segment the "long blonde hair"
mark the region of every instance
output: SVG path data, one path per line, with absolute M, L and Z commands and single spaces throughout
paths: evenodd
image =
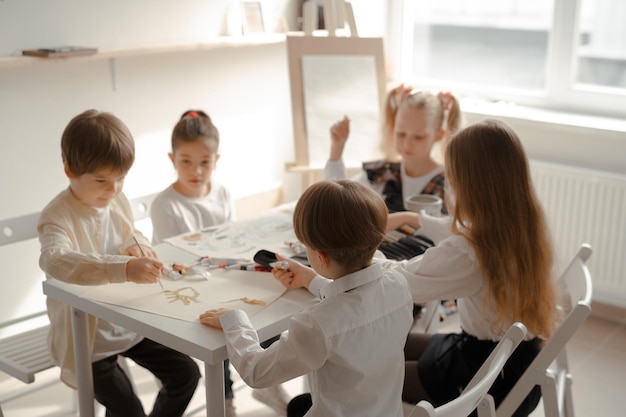
M 548 229 L 543 212 L 535 193 L 530 175 L 528 161 L 522 145 L 516 134 L 507 124 L 494 120 L 487 120 L 467 127 L 451 138 L 446 148 L 445 158 L 446 176 L 457 200 L 452 202 L 453 232 L 465 236 L 476 251 L 480 266 L 488 281 L 491 300 L 495 302 L 497 316 L 493 328 L 505 321 L 522 321 L 529 331 L 542 338 L 549 338 L 556 324 L 556 290 L 551 276 L 553 259 L 553 252 Z

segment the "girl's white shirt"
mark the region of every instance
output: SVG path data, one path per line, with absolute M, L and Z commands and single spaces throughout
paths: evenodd
M 447 216 L 434 217 L 420 212 L 420 223 L 421 227 L 415 233 L 425 236 L 432 240 L 435 244 L 451 235 L 450 231 L 451 217 Z M 416 178 L 407 176 L 405 172 L 404 161 L 402 161 L 401 174 L 402 172 L 403 196 L 407 197 L 411 195 L 419 194 L 430 180 L 435 176 L 443 172 L 443 167 L 440 165 L 424 176 Z M 346 170 L 343 160 L 332 161 L 328 160 L 325 167 L 324 178 L 327 180 L 346 178 Z M 369 187 L 382 196 L 384 184 L 371 184 L 368 179 L 366 172 L 362 170 L 351 179 Z
M 458 310 L 461 328 L 466 332 L 482 340 L 489 340 L 498 341 L 507 329 L 513 324 L 506 320 L 497 327 L 491 327 L 496 318 L 496 306 L 489 296 L 489 284 L 481 269 L 474 249 L 464 237 L 458 235 L 454 235 L 440 242 L 437 246 L 427 249 L 424 254 L 409 260 L 399 262 L 385 259 L 383 255 L 378 252 L 376 258 L 384 270 L 390 269 L 401 274 L 407 279 L 414 303 L 421 304 L 434 300 L 457 300 Z M 528 341 L 536 336 L 530 333 L 525 337 Z
M 153 226 L 153 234 L 152 243 L 155 245 L 170 237 L 186 233 L 198 231 L 208 227 L 234 221 L 235 217 L 234 203 L 228 190 L 220 184 L 212 182 L 210 193 L 203 197 L 188 197 L 181 194 L 171 185 L 163 191 L 156 197 L 151 205 L 150 214 Z
M 468 333 L 480 339 L 497 341 L 513 322 L 505 322 L 496 328 L 490 328 L 496 317 L 495 307 L 488 299 L 488 284 L 480 269 L 474 249 L 463 236 L 451 235 L 450 228 L 452 219 L 450 216 L 434 217 L 423 213 L 419 216 L 421 226 L 416 233 L 432 239 L 436 246 L 428 249 L 424 254 L 401 262 L 386 260 L 383 254 L 377 250 L 377 260 L 382 263 L 383 268 L 390 269 L 401 273 L 407 280 L 415 303 L 420 304 L 435 300 L 456 300 L 462 329 Z M 325 168 L 325 179 L 345 178 L 345 167 L 343 161 L 328 161 Z M 373 188 L 377 192 L 382 193 L 370 184 L 365 173 L 361 172 L 354 179 Z M 535 336 L 529 333 L 525 339 L 531 339 Z M 404 166 L 402 172 L 404 176 Z

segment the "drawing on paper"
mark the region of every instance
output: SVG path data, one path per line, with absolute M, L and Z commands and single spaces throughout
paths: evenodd
M 192 287 L 183 287 L 176 290 L 165 290 L 164 292 L 170 303 L 181 301 L 185 305 L 189 305 L 192 301 L 197 303 L 201 302 L 197 299 L 200 294 Z
M 262 300 L 255 299 L 251 299 L 247 297 L 243 297 L 239 298 L 226 301 L 224 301 L 224 303 L 228 303 L 236 301 L 243 301 L 244 303 L 257 305 L 266 306 L 266 303 Z
M 85 298 L 162 315 L 188 321 L 197 322 L 200 314 L 210 309 L 224 307 L 241 309 L 252 317 L 276 300 L 286 291 L 285 287 L 268 272 L 217 269 L 212 272 L 209 280 L 196 275 L 184 275 L 176 281 L 167 277 L 163 277 L 167 290 L 163 292 L 158 285 L 138 284 L 131 282 L 90 287 L 82 294 Z

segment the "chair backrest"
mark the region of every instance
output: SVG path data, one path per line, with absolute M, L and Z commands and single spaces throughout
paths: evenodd
M 592 250 L 589 244 L 582 244 L 577 253 L 568 266 L 563 274 L 560 278 L 559 283 L 565 291 L 566 295 L 566 302 L 561 305 L 564 313 L 568 314 L 581 301 L 587 305 L 591 305 L 592 287 L 591 276 L 588 268 L 586 264 L 592 253 Z
M 565 293 L 564 299 L 559 308 L 565 316 L 562 320 L 550 339 L 546 343 L 525 372 L 497 409 L 497 417 L 510 417 L 530 392 L 536 384 L 541 386 L 545 407 L 557 403 L 561 408 L 568 399 L 564 398 L 550 398 L 556 395 L 563 396 L 570 396 L 569 387 L 554 390 L 554 384 L 564 383 L 565 379 L 570 378 L 565 346 L 591 312 L 592 285 L 591 276 L 587 264 L 592 252 L 590 245 L 583 244 L 557 282 L 562 286 Z M 549 370 L 552 363 L 556 363 L 556 370 Z
M 526 327 L 520 323 L 514 323 L 506 333 L 466 387 L 459 397 L 447 403 L 436 408 L 428 401 L 422 401 L 417 404 L 409 416 L 410 417 L 467 417 L 477 408 L 479 416 L 495 416 L 495 411 L 493 399 L 488 392 L 510 356 L 527 333 Z
M 20 216 L 13 218 L 0 220 L 0 246 L 3 246 L 35 238 L 38 236 L 36 228 L 36 225 L 39 213 L 33 213 L 26 215 Z
M 22 325 L 25 319 L 31 324 L 28 328 L 38 327 L 48 321 L 42 317 L 45 315 L 45 299 L 39 288 L 40 284 L 44 277 L 37 263 L 39 248 L 36 226 L 39 213 L 34 213 L 0 220 L 0 262 L 7 267 L 5 269 L 3 290 L 0 296 L 0 337 L 5 337 L 23 330 Z

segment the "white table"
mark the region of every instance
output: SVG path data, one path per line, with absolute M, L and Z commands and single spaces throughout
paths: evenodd
M 79 413 L 81 417 L 94 417 L 94 404 L 93 381 L 88 349 L 87 314 L 102 318 L 204 362 L 205 370 L 206 408 L 208 417 L 224 417 L 224 387 L 223 362 L 227 357 L 224 337 L 222 332 L 197 323 L 175 319 L 147 312 L 94 301 L 81 297 L 90 287 L 64 283 L 58 280 L 50 279 L 43 282 L 43 294 L 71 306 L 73 335 L 78 383 Z M 304 289 L 287 290 L 282 297 L 254 316 L 251 320 L 259 334 L 260 340 L 266 340 L 286 330 L 290 316 L 317 302 L 316 298 Z M 154 247 L 162 259 L 174 259 L 183 263 L 192 261 L 198 257 L 167 243 Z

